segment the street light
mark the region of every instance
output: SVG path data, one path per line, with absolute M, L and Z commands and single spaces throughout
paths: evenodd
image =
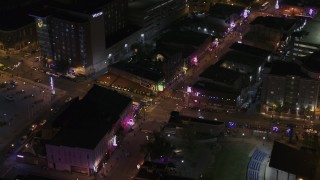
M 144 45 L 144 34 L 141 34 L 141 40 Z

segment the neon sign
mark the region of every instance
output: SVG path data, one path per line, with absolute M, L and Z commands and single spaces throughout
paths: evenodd
M 115 148 L 117 145 L 117 136 L 115 135 L 112 139 L 112 144 Z

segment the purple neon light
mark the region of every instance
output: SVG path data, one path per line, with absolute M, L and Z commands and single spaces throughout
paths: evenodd
M 272 130 L 276 132 L 280 129 L 279 128 L 275 126 L 271 128 L 273 129 Z

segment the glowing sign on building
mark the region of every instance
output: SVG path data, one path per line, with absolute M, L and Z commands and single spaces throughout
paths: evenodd
M 53 79 L 54 78 L 50 77 L 50 84 L 51 94 L 54 95 L 55 94 L 54 85 Z
M 192 88 L 191 87 L 187 87 L 187 92 L 190 93 L 192 92 Z
M 198 62 L 198 58 L 197 57 L 193 57 L 192 59 L 192 63 L 195 64 L 199 63 Z
M 312 16 L 314 11 L 313 9 L 309 9 L 309 12 L 308 12 L 310 16 Z
M 250 13 L 250 10 L 246 9 L 245 11 L 244 9 L 243 16 L 245 18 L 247 18 L 249 13 Z
M 158 91 L 161 91 L 161 93 L 164 89 L 164 85 L 163 84 L 159 84 L 157 85 Z
M 129 119 L 127 122 L 128 125 L 133 126 L 134 124 L 134 120 L 133 119 Z
M 117 136 L 115 135 L 112 139 L 112 144 L 115 148 L 117 145 Z
M 96 18 L 102 15 L 103 13 L 104 12 L 99 12 L 91 15 L 93 16 L 91 17 Z

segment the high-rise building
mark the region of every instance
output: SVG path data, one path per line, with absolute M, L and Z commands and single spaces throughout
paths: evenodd
M 106 47 L 106 41 L 115 33 L 122 30 L 126 27 L 126 22 L 125 13 L 127 5 L 127 0 L 116 0 L 106 1 L 98 0 L 87 2 L 89 1 L 77 0 L 71 0 L 69 1 L 56 1 L 48 6 L 44 13 L 38 12 L 32 13 L 37 24 L 37 31 L 42 54 L 48 58 L 56 68 L 57 69 L 63 72 L 70 69 L 80 74 L 91 74 L 107 67 L 112 58 L 112 54 L 107 54 Z
M 144 29 L 144 34 L 141 34 L 141 42 L 148 39 L 152 39 L 155 35 L 157 33 L 171 23 L 187 14 L 188 12 L 188 6 L 186 0 L 136 0 L 134 1 L 129 1 L 128 20 L 131 23 L 140 26 Z

